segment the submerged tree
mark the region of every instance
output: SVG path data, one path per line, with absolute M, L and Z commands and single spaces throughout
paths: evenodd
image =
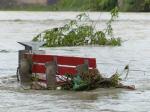
M 121 44 L 121 38 L 114 38 L 113 32 L 113 28 L 112 28 L 111 24 L 117 17 L 118 19 L 118 7 L 115 7 L 115 8 L 111 10 L 111 18 L 107 23 L 106 22 L 107 26 L 103 31 L 95 31 L 95 26 L 91 25 L 83 24 L 79 24 L 78 21 L 84 19 L 85 21 L 89 21 L 90 19 L 88 14 L 84 13 L 77 15 L 75 20 L 70 21 L 70 23 L 68 24 L 66 24 L 62 27 L 58 28 L 54 28 L 50 30 L 46 30 L 43 32 L 39 34 L 35 37 L 34 37 L 32 41 L 43 41 L 47 43 L 43 46 L 49 47 L 66 46 L 78 46 L 87 44 L 87 36 L 88 38 L 89 44 L 91 45 L 95 44 L 100 45 L 112 45 L 116 46 L 116 45 L 120 46 Z M 108 35 L 112 38 L 108 39 L 106 38 L 106 35 Z M 44 35 L 42 38 L 42 34 L 44 33 Z

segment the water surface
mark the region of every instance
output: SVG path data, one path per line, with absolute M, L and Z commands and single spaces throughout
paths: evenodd
M 81 111 L 85 112 L 90 111 L 144 111 L 150 111 L 150 103 L 149 99 L 150 95 L 150 69 L 149 65 L 150 49 L 149 50 L 150 44 L 149 32 L 150 30 L 150 13 L 120 13 L 120 17 L 113 24 L 114 31 L 115 37 L 121 37 L 124 41 L 122 45 L 117 47 L 109 46 L 91 46 L 69 47 L 43 48 L 39 48 L 46 51 L 47 54 L 51 54 L 69 56 L 74 56 L 91 57 L 96 58 L 97 63 L 97 67 L 101 73 L 108 77 L 109 77 L 117 71 L 121 73 L 125 66 L 131 61 L 130 66 L 130 72 L 127 80 L 122 83 L 129 85 L 135 85 L 136 89 L 135 91 L 124 89 L 99 89 L 91 91 L 73 92 L 75 91 L 63 91 L 59 90 L 53 91 L 40 91 L 30 90 L 26 91 L 20 86 L 26 87 L 30 84 L 22 84 L 16 80 L 15 76 L 18 63 L 18 50 L 24 49 L 24 47 L 18 44 L 17 41 L 26 42 L 31 41 L 31 39 L 44 30 L 62 26 L 67 23 L 75 17 L 75 16 L 81 12 L 6 12 L 0 11 L 0 50 L 7 50 L 11 52 L 5 53 L 0 53 L 0 99 L 1 97 L 0 106 L 0 111 L 16 111 L 21 110 L 22 112 L 31 111 L 55 111 L 59 112 L 64 111 Z M 103 13 L 100 20 L 96 26 L 96 30 L 102 30 L 106 27 L 106 23 L 110 18 L 109 13 Z M 96 20 L 99 16 L 100 12 L 89 12 L 90 16 L 92 20 Z M 89 24 L 91 22 L 86 22 Z

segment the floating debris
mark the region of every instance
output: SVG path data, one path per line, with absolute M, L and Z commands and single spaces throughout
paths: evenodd
M 16 52 L 18 51 L 8 50 L 3 49 L 5 50 L 0 50 L 0 53 L 8 53 L 12 52 Z
M 0 53 L 7 53 L 11 51 L 5 50 L 0 50 Z
M 117 72 L 114 74 L 109 78 L 104 77 L 102 73 L 101 75 L 100 73 L 97 69 L 93 69 L 91 73 L 90 73 L 86 71 L 82 72 L 82 75 L 81 73 L 79 74 L 74 75 L 70 73 L 66 73 L 65 75 L 66 79 L 64 80 L 61 80 L 63 82 L 55 85 L 56 86 L 48 87 L 44 86 L 36 82 L 36 83 L 31 85 L 30 89 L 41 90 L 53 90 L 57 88 L 57 87 L 61 87 L 61 90 L 70 90 L 77 91 L 92 90 L 102 88 L 124 88 L 128 89 L 135 90 L 135 87 L 134 86 L 130 86 L 124 85 L 121 83 L 122 79 L 121 77 L 120 79 L 120 74 Z M 56 76 L 59 77 L 63 77 L 63 79 L 64 79 L 64 76 L 58 75 Z

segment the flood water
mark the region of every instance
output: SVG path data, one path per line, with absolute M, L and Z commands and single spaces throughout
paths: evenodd
M 121 73 L 125 66 L 131 61 L 130 66 L 130 71 L 127 80 L 121 82 L 126 85 L 134 85 L 137 90 L 119 89 L 100 89 L 89 91 L 85 91 L 77 92 L 71 91 L 53 90 L 49 91 L 23 90 L 22 86 L 26 88 L 26 84 L 21 84 L 19 81 L 18 83 L 15 75 L 18 64 L 18 51 L 25 48 L 16 42 L 27 42 L 33 40 L 31 39 L 44 30 L 62 26 L 67 23 L 71 20 L 78 14 L 81 12 L 6 12 L 0 11 L 0 50 L 6 50 L 11 52 L 0 52 L 0 111 L 9 111 L 7 112 L 18 111 L 24 112 L 29 111 L 43 111 L 60 112 L 64 111 L 71 112 L 77 112 L 75 111 L 83 112 L 94 111 L 92 112 L 103 111 L 115 111 L 113 112 L 122 111 L 150 111 L 150 68 L 150 48 L 150 13 L 120 13 L 120 17 L 113 23 L 115 37 L 121 37 L 124 42 L 123 42 L 122 46 L 91 46 L 69 47 L 43 48 L 39 49 L 46 50 L 46 54 L 53 54 L 57 55 L 70 56 L 89 57 L 96 58 L 97 63 L 97 67 L 101 73 L 108 77 L 112 75 L 118 70 L 119 73 Z M 110 18 L 110 14 L 106 12 L 101 14 L 102 15 L 96 26 L 96 30 L 102 30 L 106 27 L 106 23 Z M 89 12 L 90 16 L 92 20 L 97 20 L 101 12 Z M 125 74 L 121 77 L 124 78 Z M 91 22 L 86 22 L 89 24 Z

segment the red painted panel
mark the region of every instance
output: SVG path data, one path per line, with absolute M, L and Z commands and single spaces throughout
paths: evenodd
M 76 68 L 74 67 L 70 67 L 58 66 L 58 73 L 61 75 L 65 75 L 66 72 L 74 74 L 76 74 Z
M 76 68 L 74 67 L 60 66 L 58 66 L 58 73 L 61 75 L 65 75 L 66 72 L 76 74 Z M 40 65 L 36 64 L 33 68 L 32 66 L 32 70 L 33 74 L 34 72 L 38 73 L 42 73 L 45 74 L 45 65 Z
M 45 82 L 46 84 L 46 77 L 40 77 L 38 81 L 41 82 Z
M 61 65 L 65 65 L 76 66 L 82 64 L 84 64 L 84 60 L 87 59 L 89 63 L 89 67 L 96 68 L 97 67 L 96 62 L 96 58 L 91 58 L 77 57 L 63 56 L 51 55 L 47 55 L 35 54 L 33 58 L 33 62 L 42 63 L 51 62 L 49 61 L 54 61 L 54 57 L 57 57 L 57 64 Z M 25 59 L 26 59 L 28 54 L 25 54 Z
M 45 65 L 39 65 L 37 64 L 32 67 L 32 72 L 35 73 L 41 73 L 45 74 Z
M 74 67 L 62 66 L 58 66 L 58 73 L 61 75 L 65 75 L 66 72 L 74 74 L 76 74 L 76 68 Z M 33 68 L 32 66 L 32 72 L 35 73 L 36 72 L 37 73 L 41 73 L 45 74 L 45 65 L 40 65 L 36 64 Z M 92 69 L 89 69 L 90 74 L 92 71 Z

